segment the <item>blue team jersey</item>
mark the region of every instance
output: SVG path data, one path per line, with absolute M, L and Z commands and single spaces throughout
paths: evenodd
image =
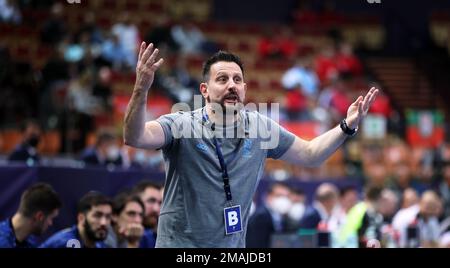
M 40 248 L 85 248 L 85 246 L 80 238 L 79 232 L 78 231 L 77 226 L 73 226 L 73 227 L 62 230 L 56 233 L 45 241 L 45 242 L 40 245 Z M 105 242 L 96 242 L 95 248 L 106 248 Z
M 0 248 L 35 248 L 37 245 L 36 239 L 34 236 L 30 236 L 25 240 L 22 242 L 17 241 L 12 224 L 12 223 L 11 219 L 7 219 L 7 220 L 0 222 Z
M 149 229 L 145 229 L 143 236 L 141 239 L 139 248 L 154 248 L 156 243 L 156 240 L 153 231 Z

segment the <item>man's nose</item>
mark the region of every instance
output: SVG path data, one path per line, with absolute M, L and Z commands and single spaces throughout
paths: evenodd
M 108 225 L 109 224 L 109 220 L 105 217 L 102 217 L 100 220 L 100 224 L 103 226 Z
M 233 80 L 229 80 L 231 81 L 229 82 L 227 87 L 228 91 L 232 92 L 236 92 L 237 88 L 236 89 L 236 84 Z

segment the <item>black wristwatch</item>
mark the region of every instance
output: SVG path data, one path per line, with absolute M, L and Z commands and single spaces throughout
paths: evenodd
M 349 128 L 347 124 L 345 119 L 343 119 L 340 124 L 340 127 L 345 134 L 351 137 L 355 136 L 358 130 L 358 128 L 353 129 Z

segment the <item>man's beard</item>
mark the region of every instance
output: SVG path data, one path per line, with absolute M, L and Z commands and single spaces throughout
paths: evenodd
M 156 215 L 147 215 L 149 216 L 145 216 L 143 222 L 144 227 L 148 229 L 153 229 L 157 227 L 158 221 L 158 216 Z
M 94 241 L 96 242 L 105 240 L 108 232 L 106 228 L 105 229 L 104 236 L 99 235 L 101 234 L 93 230 L 87 219 L 86 218 L 84 225 L 84 230 L 86 235 L 89 240 Z

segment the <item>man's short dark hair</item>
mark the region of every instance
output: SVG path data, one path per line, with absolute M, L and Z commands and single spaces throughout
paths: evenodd
M 153 188 L 159 190 L 163 187 L 159 184 L 155 182 L 147 180 L 142 180 L 137 183 L 133 189 L 133 194 L 137 194 L 138 195 L 142 193 L 148 188 Z
M 105 131 L 99 132 L 96 140 L 96 145 L 97 147 L 101 145 L 102 144 L 112 141 L 113 141 L 117 138 L 112 133 Z
M 92 208 L 92 207 L 102 205 L 110 205 L 112 208 L 112 202 L 110 198 L 106 196 L 99 192 L 91 191 L 86 194 L 79 200 L 77 208 L 77 212 L 80 213 L 85 213 L 89 212 Z
M 365 195 L 366 199 L 370 201 L 374 201 L 374 202 L 379 200 L 381 196 L 382 190 L 384 190 L 380 187 L 374 186 L 368 186 L 365 191 Z
M 233 62 L 237 64 L 240 68 L 242 72 L 243 75 L 244 73 L 244 69 L 243 64 L 241 60 L 237 55 L 224 51 L 218 51 L 208 59 L 204 62 L 203 67 L 202 73 L 203 81 L 205 82 L 209 80 L 210 70 L 212 65 L 218 62 L 224 61 L 227 62 Z
M 139 204 L 141 207 L 144 214 L 145 212 L 145 206 L 141 199 L 136 195 L 134 195 L 129 192 L 122 192 L 118 194 L 114 197 L 112 210 L 114 215 L 119 215 L 125 208 L 127 204 L 131 202 L 135 202 Z
M 340 187 L 339 193 L 341 197 L 342 197 L 348 193 L 354 191 L 354 192 L 358 192 L 358 188 L 357 190 L 356 186 L 350 185 L 349 186 L 345 186 L 341 188 Z
M 41 211 L 46 215 L 50 215 L 55 209 L 58 209 L 63 205 L 59 196 L 49 184 L 43 183 L 37 183 L 25 190 L 21 197 L 19 208 L 18 212 L 27 217 L 32 217 L 36 212 Z
M 272 194 L 275 190 L 275 188 L 280 187 L 288 189 L 290 192 L 291 190 L 291 189 L 289 185 L 287 183 L 283 182 L 275 182 L 271 184 L 268 189 L 267 194 Z

